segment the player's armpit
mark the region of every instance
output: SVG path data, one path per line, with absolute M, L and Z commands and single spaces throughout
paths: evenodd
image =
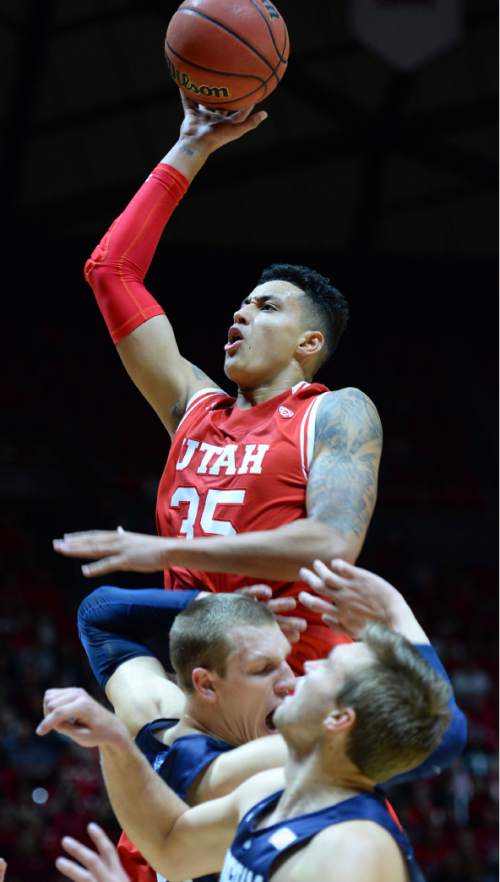
M 117 345 L 117 351 L 131 379 L 158 415 L 170 434 L 174 433 L 190 399 L 196 392 L 204 388 L 220 388 L 204 372 L 191 363 L 180 354 L 172 327 L 165 315 L 158 315 L 142 324 L 120 341 Z
M 284 766 L 288 754 L 286 745 L 281 735 L 269 735 L 255 740 L 218 756 L 205 771 L 202 777 L 198 780 L 195 793 L 189 794 L 189 802 L 199 803 L 222 796 L 232 791 L 249 778 L 258 773 L 266 770 Z
M 332 550 L 332 557 L 339 557 L 354 562 L 361 549 L 376 501 L 378 472 L 382 446 L 382 428 L 376 408 L 364 393 L 354 388 L 346 388 L 324 396 L 318 409 L 313 460 L 308 481 L 306 501 L 308 516 L 328 525 L 339 541 Z
M 154 720 L 162 718 L 178 719 L 183 713 L 185 698 L 180 689 L 168 679 L 165 669 L 155 657 L 136 657 L 121 664 L 111 676 L 106 685 L 106 694 L 114 709 L 116 714 L 125 724 L 133 738 L 144 725 Z

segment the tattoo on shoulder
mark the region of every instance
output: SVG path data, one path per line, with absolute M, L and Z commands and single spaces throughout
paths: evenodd
M 315 450 L 307 491 L 308 512 L 319 520 L 332 526 L 343 534 L 352 534 L 364 538 L 376 502 L 378 470 L 382 445 L 382 428 L 376 408 L 368 397 L 358 389 L 348 388 L 331 394 L 321 402 L 316 421 Z

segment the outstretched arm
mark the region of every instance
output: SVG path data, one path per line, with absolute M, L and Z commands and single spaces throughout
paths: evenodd
M 199 389 L 216 386 L 203 372 L 180 354 L 172 327 L 161 307 L 145 287 L 144 280 L 165 225 L 193 179 L 213 152 L 257 127 L 268 115 L 264 112 L 235 114 L 229 121 L 221 115 L 199 107 L 183 97 L 184 117 L 178 141 L 154 170 L 121 215 L 116 219 L 85 265 L 85 276 L 91 287 L 122 361 L 133 381 L 154 409 L 170 433 L 174 432 L 190 398 Z
M 300 573 L 303 579 L 320 597 L 310 595 L 303 591 L 299 596 L 302 604 L 322 616 L 323 620 L 336 630 L 343 630 L 356 640 L 364 627 L 369 621 L 381 621 L 413 643 L 430 666 L 449 683 L 449 678 L 438 656 L 407 602 L 397 589 L 380 577 L 368 571 L 351 565 L 341 560 L 332 560 L 329 568 L 319 561 L 314 562 L 314 571 L 305 569 Z M 392 784 L 437 774 L 452 763 L 462 752 L 466 744 L 467 726 L 465 717 L 457 705 L 452 691 L 449 706 L 451 713 L 450 723 L 438 747 L 418 766 L 386 782 Z
M 104 776 L 113 808 L 120 824 L 151 866 L 174 882 L 220 870 L 225 853 L 231 842 L 242 810 L 261 798 L 262 782 L 257 781 L 258 787 L 249 782 L 230 795 L 190 809 L 163 781 L 152 769 L 134 744 L 122 723 L 80 689 L 57 689 L 48 691 L 44 698 L 44 718 L 37 728 L 37 734 L 44 735 L 52 731 L 62 732 L 84 747 L 99 747 Z M 268 793 L 282 785 L 282 774 L 266 773 L 270 776 Z
M 382 443 L 382 432 L 377 412 L 371 401 L 358 389 L 344 389 L 324 397 L 318 411 L 315 449 L 308 483 L 306 500 L 307 516 L 274 530 L 250 532 L 231 536 L 197 538 L 190 540 L 155 537 L 127 532 L 95 531 L 68 535 L 54 543 L 55 550 L 67 556 L 103 559 L 83 567 L 85 576 L 98 576 L 118 570 L 131 570 L 151 572 L 177 565 L 208 572 L 237 573 L 258 579 L 296 580 L 301 566 L 310 565 L 314 559 L 331 560 L 332 554 L 354 561 L 361 549 L 376 500 L 377 477 Z

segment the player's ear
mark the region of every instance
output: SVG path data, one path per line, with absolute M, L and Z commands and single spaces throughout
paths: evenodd
M 192 675 L 192 683 L 194 691 L 202 698 L 206 701 L 213 703 L 217 700 L 217 694 L 215 682 L 216 675 L 207 669 L 201 667 L 193 668 Z
M 325 345 L 325 339 L 324 335 L 321 331 L 317 330 L 315 331 L 306 331 L 302 334 L 297 346 L 296 355 L 299 360 L 302 361 L 307 358 L 318 355 Z
M 356 718 L 356 713 L 353 707 L 347 707 L 333 711 L 327 716 L 323 722 L 324 729 L 329 733 L 348 732 L 354 725 Z

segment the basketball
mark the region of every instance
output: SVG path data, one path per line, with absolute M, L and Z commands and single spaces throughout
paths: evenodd
M 262 101 L 274 91 L 285 73 L 289 55 L 289 39 L 286 25 L 280 13 L 270 0 L 184 0 L 170 21 L 165 38 L 165 54 L 172 79 L 189 98 L 210 108 L 231 111 L 241 110 Z

